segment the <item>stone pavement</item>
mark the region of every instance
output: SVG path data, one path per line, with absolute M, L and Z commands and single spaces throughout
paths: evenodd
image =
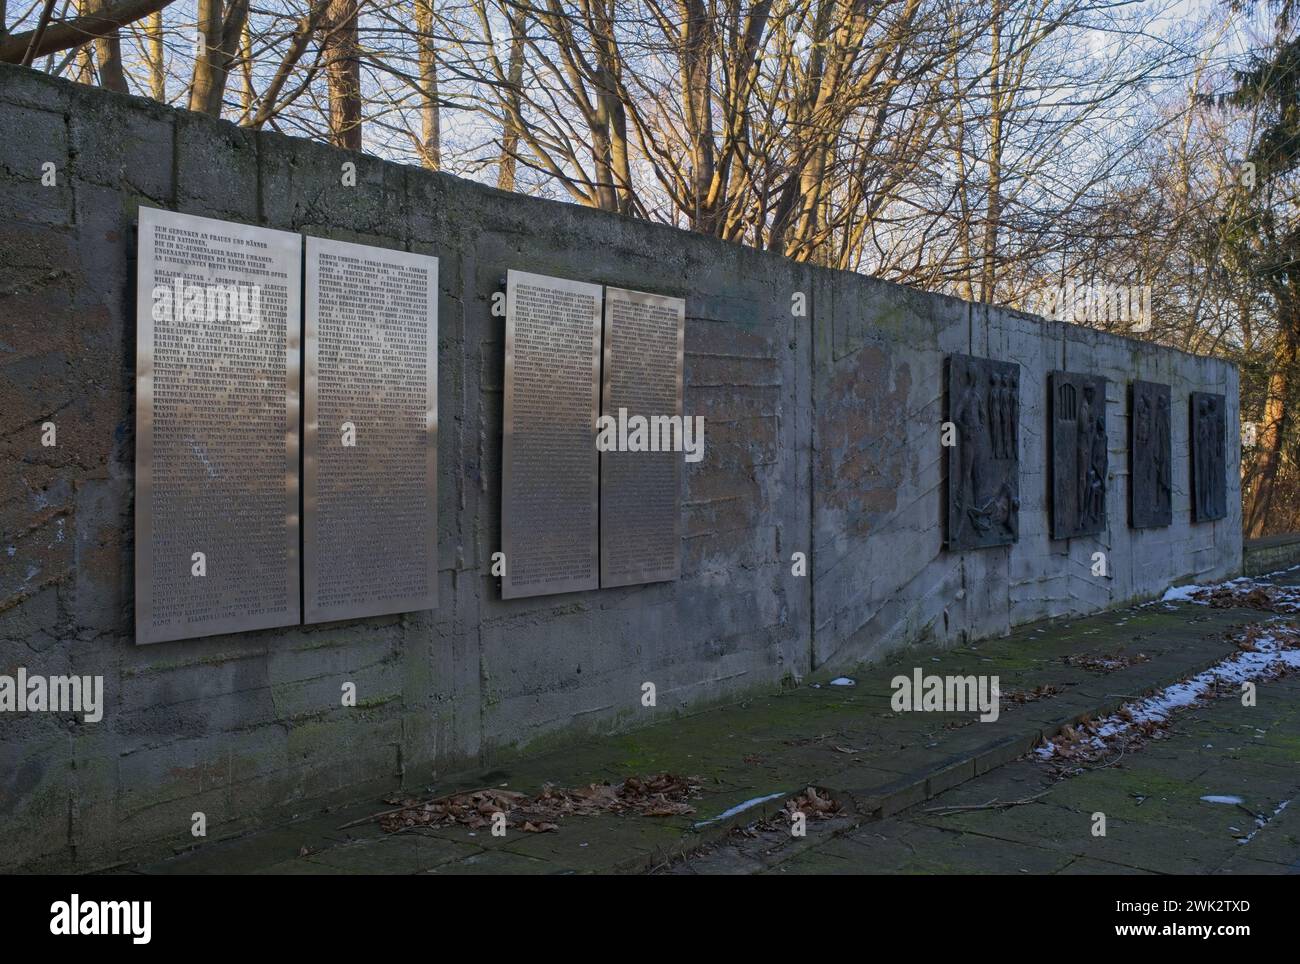
M 892 874 L 1300 874 L 1300 675 L 1260 684 L 1256 707 L 1227 696 L 1177 716 L 1169 739 L 1150 743 L 1114 762 L 1056 782 L 1048 765 L 1030 758 L 1016 761 L 890 818 L 862 823 L 842 819 L 833 826 L 811 827 L 807 838 L 795 839 L 787 832 L 770 831 L 752 839 L 732 839 L 675 865 L 675 873 Z M 1105 836 L 1092 833 L 1097 813 L 1106 815 Z M 1008 808 L 989 807 L 993 801 L 1033 801 Z
M 637 872 L 667 868 L 748 872 L 767 868 L 829 870 L 851 863 L 859 871 L 970 869 L 1053 872 L 1078 865 L 1074 835 L 1087 834 L 1086 817 L 1073 812 L 1085 798 L 1051 798 L 1005 812 L 1022 837 L 995 838 L 990 828 L 1000 814 L 984 811 L 940 818 L 922 814 L 918 805 L 939 795 L 943 801 L 1039 792 L 1037 764 L 1016 761 L 1066 723 L 1110 712 L 1123 702 L 1206 668 L 1233 651 L 1230 630 L 1265 617 L 1259 611 L 1156 602 L 1072 621 L 1024 627 L 1009 636 L 939 653 L 910 649 L 887 663 L 848 673 L 856 685 L 843 687 L 821 677 L 796 688 L 626 733 L 595 739 L 438 782 L 426 796 L 490 786 L 535 793 L 547 782 L 564 788 L 666 772 L 698 778 L 702 788 L 692 816 L 652 817 L 605 814 L 562 819 L 554 833 L 528 833 L 512 828 L 502 838 L 456 825 L 386 834 L 373 822 L 352 823 L 386 808 L 381 800 L 354 802 L 277 827 L 223 841 L 209 840 L 162 859 L 146 860 L 114 870 L 145 873 L 510 873 Z M 1003 699 L 997 722 L 976 722 L 977 713 L 893 713 L 890 680 L 920 667 L 925 674 L 998 676 Z M 747 853 L 731 851 L 732 829 L 769 814 L 810 785 L 823 788 L 845 807 L 846 817 L 818 824 L 784 856 L 766 857 L 770 842 L 759 840 Z M 1230 794 L 1257 779 L 1267 798 L 1247 802 L 1260 807 L 1285 790 L 1278 752 L 1297 760 L 1294 714 L 1271 722 L 1276 741 L 1255 746 L 1205 792 Z M 1070 781 L 1056 793 L 1095 785 L 1096 800 L 1115 808 L 1108 850 L 1086 851 L 1087 859 L 1114 863 L 1128 820 L 1151 820 L 1174 804 L 1152 800 L 1139 816 L 1125 810 L 1127 767 L 1088 782 Z M 1171 758 L 1169 746 L 1148 748 L 1148 767 L 1163 765 L 1171 785 L 1205 773 L 1220 762 L 1189 745 Z M 1212 832 L 1197 807 L 1186 826 L 1158 827 L 1171 851 Z M 917 841 L 961 839 L 963 850 L 947 861 L 908 863 Z M 1134 660 L 1108 672 L 1067 658 L 1083 654 Z M 1274 683 L 1290 708 L 1298 707 L 1291 681 Z M 1169 799 L 1185 803 L 1186 793 L 1169 789 Z M 1068 813 L 1068 829 L 1048 824 Z M 889 844 L 871 842 L 881 832 Z M 891 816 L 911 806 L 908 817 Z

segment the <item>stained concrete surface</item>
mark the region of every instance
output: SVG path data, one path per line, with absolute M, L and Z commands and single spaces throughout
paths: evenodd
M 1081 778 L 1063 783 L 1035 806 L 963 817 L 930 818 L 923 810 L 955 801 L 1023 798 L 1051 785 L 1046 767 L 1020 759 L 1039 738 L 1082 716 L 1107 712 L 1120 702 L 1195 673 L 1236 651 L 1230 636 L 1265 615 L 1256 611 L 1158 603 L 1063 623 L 1044 623 L 1004 639 L 937 654 L 913 650 L 884 665 L 854 669 L 852 687 L 829 685 L 829 677 L 778 697 L 763 698 L 490 770 L 452 775 L 427 791 L 430 797 L 470 788 L 503 786 L 532 793 L 548 783 L 570 787 L 665 771 L 696 776 L 703 789 L 690 816 L 666 818 L 606 815 L 561 820 L 557 832 L 531 835 L 511 829 L 503 839 L 455 825 L 386 835 L 374 821 L 345 825 L 388 808 L 376 796 L 260 834 L 203 842 L 161 860 L 142 860 L 116 869 L 131 873 L 315 873 L 860 872 L 1079 872 L 1093 865 L 1117 872 L 1144 869 L 1136 854 L 1169 852 L 1164 866 L 1194 872 L 1217 868 L 1236 852 L 1207 825 L 1170 809 L 1190 804 L 1187 794 L 1246 792 L 1251 806 L 1273 805 L 1300 789 L 1300 703 L 1295 679 L 1264 685 L 1257 717 L 1215 707 L 1179 722 L 1175 739 L 1149 748 L 1119 769 L 1098 773 L 1095 789 Z M 936 675 L 998 674 L 1005 702 L 997 723 L 975 723 L 975 713 L 893 713 L 890 680 L 917 667 Z M 797 841 L 784 832 L 738 838 L 733 830 L 767 816 L 810 784 L 823 788 L 846 806 L 844 818 L 809 822 L 809 837 Z M 1111 850 L 1075 839 L 1087 833 L 1085 806 L 1112 808 Z M 1130 658 L 1130 665 L 1105 673 L 1064 659 L 1082 654 Z M 776 793 L 778 798 L 704 830 L 696 825 L 748 800 Z M 1134 816 L 1125 793 L 1139 785 L 1147 787 L 1145 810 Z M 1057 694 L 1015 706 L 1014 697 L 1041 687 L 1055 687 Z M 1003 750 L 978 771 L 974 763 L 992 746 Z M 1133 843 L 1132 827 L 1151 830 L 1146 846 Z M 894 809 L 878 807 L 892 787 Z M 1242 737 L 1224 743 L 1218 732 Z

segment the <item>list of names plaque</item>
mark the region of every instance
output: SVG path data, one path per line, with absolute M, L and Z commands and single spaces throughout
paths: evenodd
M 300 616 L 298 563 L 299 339 L 301 241 L 295 234 L 141 207 L 139 218 L 137 314 L 136 637 L 139 644 L 297 624 Z
M 507 277 L 502 504 L 502 542 L 505 560 L 501 595 L 510 598 L 595 589 L 599 583 L 598 486 L 599 465 L 595 439 L 599 400 L 601 321 L 601 286 L 513 271 Z
M 304 621 L 309 623 L 434 608 L 437 594 L 436 503 L 437 400 L 437 259 L 417 254 L 308 237 L 305 293 L 304 490 Z
M 602 415 L 617 423 L 628 444 L 601 452 L 600 570 L 602 588 L 678 579 L 680 572 L 680 468 L 681 464 L 683 368 L 685 303 L 682 299 L 607 287 L 604 305 L 604 367 Z

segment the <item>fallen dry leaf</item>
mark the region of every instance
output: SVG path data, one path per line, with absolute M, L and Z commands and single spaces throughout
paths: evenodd
M 497 813 L 504 814 L 507 827 L 519 827 L 527 832 L 538 833 L 558 830 L 558 821 L 567 816 L 586 816 L 601 813 L 630 813 L 654 817 L 687 815 L 696 811 L 685 801 L 699 792 L 698 780 L 665 773 L 647 777 L 630 776 L 618 785 L 594 783 L 578 789 L 561 788 L 547 783 L 535 797 L 519 792 L 495 788 L 455 793 L 425 801 L 404 797 L 389 798 L 397 809 L 377 816 L 381 828 L 391 833 L 414 827 L 459 825 L 476 830 L 489 826 Z
M 1092 672 L 1109 673 L 1149 661 L 1150 657 L 1142 652 L 1133 654 L 1076 654 L 1064 657 L 1062 661 L 1068 665 L 1077 666 Z

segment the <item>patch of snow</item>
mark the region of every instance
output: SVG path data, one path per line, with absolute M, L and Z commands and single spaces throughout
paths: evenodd
M 1253 640 L 1254 650 L 1245 650 L 1232 654 L 1210 668 L 1190 678 L 1174 684 L 1144 699 L 1124 704 L 1120 711 L 1100 721 L 1083 744 L 1103 751 L 1114 738 L 1122 736 L 1135 727 L 1147 723 L 1164 724 L 1175 712 L 1208 699 L 1219 685 L 1239 688 L 1243 682 L 1272 679 L 1285 669 L 1300 669 L 1300 649 L 1287 649 L 1284 642 L 1272 634 L 1265 633 Z M 1056 755 L 1056 744 L 1050 741 L 1035 749 L 1034 753 L 1040 759 L 1047 760 Z
M 856 681 L 847 677 L 838 677 L 832 680 L 831 680 L 829 685 L 834 686 L 856 686 Z
M 1272 607 L 1289 612 L 1300 610 L 1300 592 L 1295 587 L 1277 585 L 1267 576 L 1256 578 L 1242 576 L 1221 583 L 1208 585 L 1192 584 L 1168 588 L 1160 599 L 1152 602 L 1164 602 L 1166 610 L 1176 608 L 1172 603 L 1187 603 L 1197 605 L 1211 605 L 1213 597 L 1222 595 L 1225 591 L 1229 593 L 1245 593 L 1262 588 L 1267 591 Z
M 1205 795 L 1200 797 L 1201 801 L 1215 804 L 1238 805 L 1245 803 L 1241 797 L 1229 795 Z
M 1196 584 L 1190 584 L 1185 586 L 1175 587 L 1169 587 L 1159 601 L 1166 602 L 1176 601 L 1191 602 L 1197 602 L 1192 598 L 1192 594 L 1212 587 Z
M 716 816 L 707 820 L 697 822 L 693 825 L 698 828 L 722 821 L 762 803 L 788 795 L 784 790 L 747 800 L 728 809 Z
M 1255 821 L 1256 825 L 1256 829 L 1246 836 L 1238 840 L 1238 845 L 1243 845 L 1247 843 L 1263 829 L 1272 819 L 1285 810 L 1291 801 L 1287 800 L 1280 803 L 1273 811 L 1272 815 L 1268 817 L 1260 816 L 1256 816 Z

